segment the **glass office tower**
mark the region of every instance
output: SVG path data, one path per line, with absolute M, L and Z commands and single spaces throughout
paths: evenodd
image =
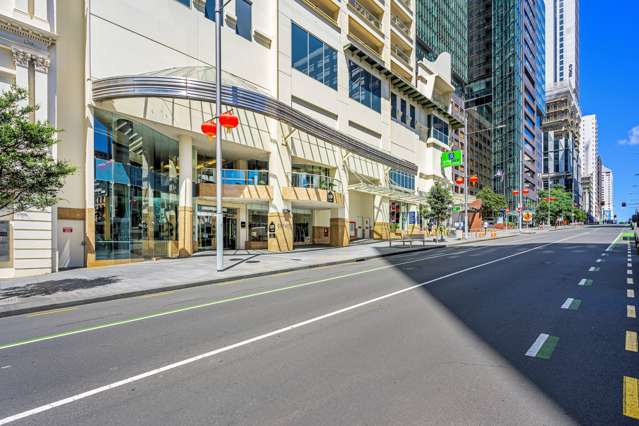
M 458 90 L 462 89 L 467 80 L 468 67 L 467 20 L 468 0 L 416 0 L 416 12 L 417 60 L 425 58 L 433 62 L 441 52 L 450 52 L 452 60 L 453 84 Z
M 492 0 L 493 37 L 493 68 L 492 73 L 493 91 L 493 149 L 494 187 L 496 192 L 504 194 L 508 199 L 511 210 L 516 209 L 519 199 L 512 192 L 526 186 L 530 191 L 524 202 L 524 206 L 535 204 L 539 197 L 538 191 L 541 186 L 541 175 L 543 162 L 542 121 L 545 105 L 545 8 L 543 0 Z

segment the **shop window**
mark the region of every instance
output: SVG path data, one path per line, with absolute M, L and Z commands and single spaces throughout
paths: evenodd
M 264 208 L 258 207 L 253 207 L 249 206 L 248 211 L 248 223 L 249 241 L 258 242 L 266 242 L 268 239 L 267 229 L 268 217 L 268 209 L 265 205 Z
M 169 256 L 169 241 L 177 241 L 177 227 L 178 179 L 177 166 L 178 146 L 175 140 L 141 124 L 110 113 L 98 110 L 95 115 L 94 147 L 95 163 L 94 201 L 95 211 L 96 259 L 121 259 L 163 257 Z

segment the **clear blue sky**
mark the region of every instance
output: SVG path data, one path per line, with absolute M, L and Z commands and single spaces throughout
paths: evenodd
M 582 114 L 597 114 L 599 129 L 599 148 L 603 163 L 614 171 L 614 209 L 619 219 L 626 219 L 634 212 L 635 207 L 620 208 L 622 201 L 639 203 L 639 176 L 633 176 L 639 172 L 639 0 L 581 0 L 580 56 L 581 62 L 581 102 Z M 634 138 L 629 136 L 629 132 L 636 127 Z

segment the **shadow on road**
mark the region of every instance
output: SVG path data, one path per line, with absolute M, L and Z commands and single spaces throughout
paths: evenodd
M 67 292 L 82 289 L 88 289 L 107 285 L 119 282 L 119 278 L 112 276 L 101 277 L 86 279 L 77 278 L 45 281 L 40 282 L 18 287 L 12 287 L 0 290 L 0 301 L 14 297 L 27 298 L 35 296 L 42 296 L 51 295 L 62 292 Z

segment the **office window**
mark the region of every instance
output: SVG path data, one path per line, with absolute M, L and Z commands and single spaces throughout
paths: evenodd
M 395 93 L 391 93 L 391 116 L 393 119 L 397 119 L 397 104 L 396 106 L 397 101 L 397 97 Z
M 449 141 L 449 128 L 448 123 L 436 116 L 432 114 L 431 119 L 431 137 L 447 145 Z
M 379 112 L 381 111 L 381 81 L 376 77 L 353 62 L 349 60 L 349 94 L 351 98 L 372 109 Z
M 236 0 L 236 15 L 237 19 L 236 28 L 236 33 L 242 37 L 248 40 L 252 40 L 252 0 Z
M 301 72 L 333 89 L 337 89 L 337 51 L 329 46 L 294 23 L 292 23 L 292 67 Z

